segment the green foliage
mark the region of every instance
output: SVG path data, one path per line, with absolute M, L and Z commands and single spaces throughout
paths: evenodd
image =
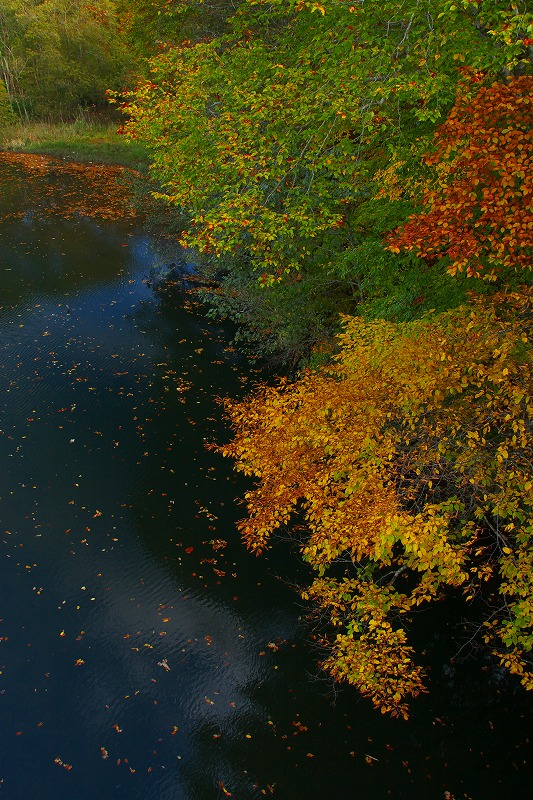
M 3 80 L 0 77 L 0 128 L 3 128 L 13 123 L 14 117 L 6 86 Z
M 196 42 L 204 38 L 212 38 L 225 30 L 227 17 L 235 10 L 235 4 L 222 0 L 206 4 L 201 0 L 117 0 L 117 7 L 121 22 L 122 32 L 139 57 L 144 58 L 151 56 L 156 51 L 161 51 L 187 40 Z
M 440 312 L 457 306 L 467 300 L 468 292 L 487 290 L 481 281 L 464 277 L 454 279 L 442 269 L 441 265 L 427 263 L 409 253 L 403 253 L 393 256 L 385 247 L 382 241 L 369 238 L 347 253 L 353 280 L 357 282 L 360 297 L 357 313 L 368 319 L 381 318 L 393 321 L 403 321 L 415 319 L 430 311 Z
M 267 287 L 256 280 L 247 263 L 237 263 L 233 261 L 223 270 L 219 269 L 214 275 L 215 283 L 210 283 L 201 290 L 201 298 L 210 306 L 209 314 L 216 318 L 229 319 L 239 325 L 234 342 L 239 348 L 254 358 L 262 356 L 278 367 L 294 369 L 308 359 L 318 342 L 328 339 L 339 326 L 339 311 L 349 311 L 353 306 L 353 297 L 348 283 L 318 272 L 301 274 Z M 211 270 L 200 267 L 201 274 L 208 277 Z
M 499 0 L 482 0 L 474 3 L 433 0 L 428 10 L 412 0 L 370 0 L 364 4 L 330 0 L 323 4 L 307 2 L 259 3 L 245 0 L 230 10 L 225 4 L 207 9 L 195 2 L 150 3 L 138 0 L 131 7 L 131 30 L 142 28 L 148 37 L 141 42 L 160 50 L 150 61 L 150 75 L 124 103 L 130 138 L 146 145 L 151 154 L 153 179 L 159 186 L 158 197 L 179 209 L 186 219 L 179 241 L 222 264 L 224 298 L 212 296 L 214 306 L 237 319 L 247 317 L 266 353 L 276 345 L 269 339 L 267 313 L 276 321 L 283 350 L 289 345 L 302 352 L 335 327 L 329 310 L 339 299 L 341 309 L 407 320 L 429 308 L 443 309 L 464 299 L 465 290 L 414 258 L 385 254 L 379 240 L 420 208 L 429 169 L 420 159 L 430 146 L 436 125 L 443 122 L 468 74 L 504 75 L 531 70 L 530 15 L 527 8 Z M 289 285 L 265 300 L 253 282 L 268 288 L 285 281 Z M 294 326 L 284 311 L 291 299 L 303 312 Z M 314 302 L 302 302 L 299 289 L 309 285 Z M 183 39 L 188 20 L 194 20 L 198 31 Z
M 80 108 L 106 105 L 106 89 L 122 87 L 130 67 L 130 61 L 125 44 L 120 34 L 114 0 L 95 0 L 91 3 L 75 0 L 0 0 L 0 69 L 13 106 L 21 117 L 60 119 L 75 116 Z
M 191 223 L 183 242 L 221 256 L 241 247 L 250 255 L 251 266 L 277 280 L 288 272 L 304 270 L 325 239 L 335 240 L 335 250 L 348 246 L 354 233 L 352 220 L 357 206 L 377 200 L 376 174 L 407 150 L 420 154 L 434 123 L 442 120 L 453 103 L 463 61 L 475 69 L 499 71 L 522 68 L 526 53 L 511 7 L 489 0 L 476 5 L 476 12 L 439 0 L 434 2 L 431 15 L 417 3 L 392 0 L 353 5 L 336 0 L 321 5 L 306 3 L 241 4 L 229 23 L 229 32 L 208 41 L 180 44 L 152 59 L 150 80 L 140 86 L 127 107 L 131 135 L 146 142 L 153 154 L 153 171 L 167 199 L 190 213 Z M 520 21 L 527 27 L 530 17 L 524 12 Z M 384 207 L 381 203 L 373 213 L 377 218 Z M 488 24 L 496 26 L 494 35 L 488 33 Z

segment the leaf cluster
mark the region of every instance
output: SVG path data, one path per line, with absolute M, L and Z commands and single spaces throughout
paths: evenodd
M 310 531 L 301 553 L 319 575 L 306 594 L 322 609 L 332 625 L 331 652 L 324 664 L 335 676 L 349 681 L 383 710 L 407 716 L 407 700 L 424 689 L 423 674 L 408 643 L 406 618 L 422 605 L 438 601 L 450 590 L 462 592 L 467 604 L 481 594 L 487 605 L 487 616 L 480 624 L 480 635 L 511 671 L 519 674 L 525 686 L 532 686 L 530 654 L 533 644 L 532 526 L 533 480 L 531 476 L 533 389 L 530 349 L 533 295 L 530 289 L 477 299 L 456 310 L 401 324 L 347 317 L 338 340 L 340 351 L 332 365 L 303 373 L 297 381 L 262 387 L 251 399 L 227 405 L 236 436 L 221 452 L 235 460 L 237 469 L 257 479 L 257 486 L 246 495 L 248 517 L 239 524 L 245 541 L 256 553 L 268 546 L 272 533 L 288 523 L 299 509 Z
M 473 98 L 460 94 L 446 121 L 436 132 L 434 150 L 424 158 L 433 169 L 433 180 L 423 199 L 426 210 L 411 217 L 401 231 L 391 237 L 391 249 L 398 253 L 401 248 L 416 252 L 419 256 L 445 258 L 450 275 L 461 272 L 490 279 L 533 268 L 533 226 L 531 215 L 533 196 L 533 77 L 524 76 L 481 87 Z

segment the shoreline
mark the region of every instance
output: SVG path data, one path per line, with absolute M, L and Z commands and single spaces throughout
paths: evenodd
M 32 122 L 28 123 L 18 122 L 0 129 L 0 151 L 8 152 L 27 153 L 50 156 L 85 163 L 89 162 L 127 167 L 144 173 L 147 169 L 149 161 L 145 148 L 128 141 L 117 130 L 119 122 L 110 120 L 98 121 L 79 118 L 70 122 Z

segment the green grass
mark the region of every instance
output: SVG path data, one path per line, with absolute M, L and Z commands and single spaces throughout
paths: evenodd
M 109 121 L 97 121 L 79 118 L 71 122 L 61 122 L 57 123 L 41 122 L 17 123 L 0 129 L 0 150 L 44 154 L 79 161 L 121 165 L 136 169 L 144 170 L 148 163 L 147 153 L 140 145 L 127 141 L 124 136 L 117 133 L 118 123 Z

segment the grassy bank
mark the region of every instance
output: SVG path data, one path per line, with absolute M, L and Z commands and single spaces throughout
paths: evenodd
M 146 168 L 148 161 L 145 150 L 135 143 L 127 142 L 123 136 L 117 133 L 118 123 L 114 121 L 97 121 L 80 118 L 70 122 L 51 123 L 45 122 L 17 123 L 0 129 L 0 150 L 45 154 L 85 162 L 89 161 L 101 163 L 116 164 L 137 169 Z

